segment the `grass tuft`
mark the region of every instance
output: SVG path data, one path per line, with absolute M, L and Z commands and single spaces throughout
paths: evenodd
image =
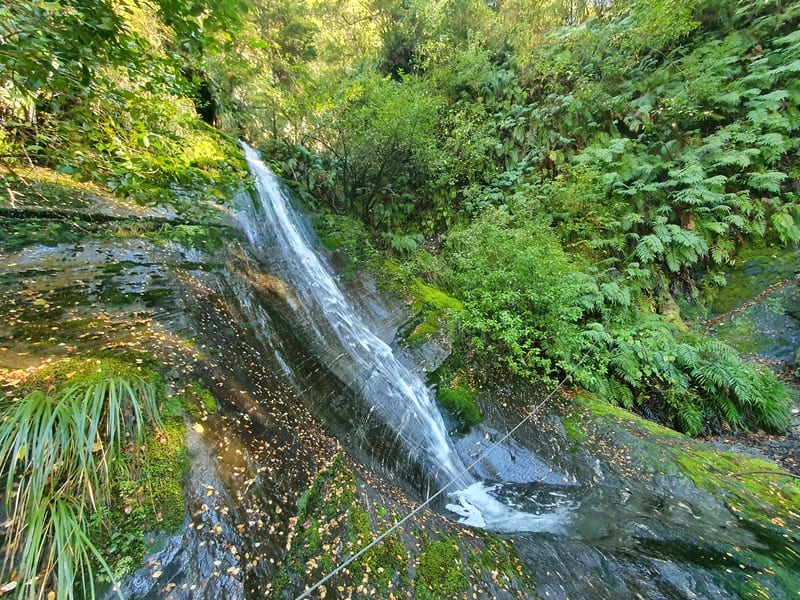
M 78 588 L 87 597 L 94 597 L 95 566 L 98 562 L 105 571 L 110 570 L 86 532 L 87 513 L 96 508 L 99 501 L 107 501 L 111 467 L 120 460 L 125 445 L 141 446 L 146 424 L 161 425 L 157 407 L 157 387 L 154 379 L 131 373 L 123 375 L 103 373 L 102 368 L 90 377 L 77 377 L 73 383 L 50 391 L 33 390 L 23 397 L 0 400 L 0 462 L 3 466 L 4 506 L 7 517 L 5 540 L 7 551 L 1 570 L 20 582 L 14 593 L 17 598 L 41 597 L 50 589 L 58 598 L 73 599 Z

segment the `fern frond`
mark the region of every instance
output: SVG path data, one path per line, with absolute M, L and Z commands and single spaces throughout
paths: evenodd
M 781 191 L 781 183 L 786 180 L 788 176 L 786 173 L 778 171 L 768 171 L 764 172 L 752 172 L 748 178 L 748 183 L 753 189 L 777 193 Z

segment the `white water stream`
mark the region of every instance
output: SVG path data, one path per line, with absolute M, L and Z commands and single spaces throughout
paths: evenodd
M 313 234 L 272 171 L 263 163 L 255 150 L 242 143 L 250 169 L 255 178 L 260 205 L 240 213 L 239 220 L 253 248 L 269 248 L 285 265 L 282 273 L 297 299 L 292 305 L 310 329 L 321 354 L 320 358 L 333 373 L 345 373 L 358 381 L 361 393 L 373 412 L 395 433 L 409 453 L 429 471 L 428 475 L 441 486 L 452 483 L 449 495 L 455 501 L 447 507 L 460 516 L 463 523 L 500 531 L 551 531 L 559 529 L 569 508 L 568 504 L 545 514 L 533 514 L 502 503 L 492 493 L 496 487 L 477 480 L 468 472 L 449 439 L 443 420 L 421 379 L 401 364 L 388 345 L 376 336 L 358 315 L 337 284 L 331 269 L 313 247 Z

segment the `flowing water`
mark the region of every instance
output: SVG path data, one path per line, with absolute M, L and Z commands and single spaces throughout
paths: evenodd
M 388 432 L 391 439 L 379 436 L 372 444 L 373 453 L 382 455 L 381 445 L 397 445 L 438 489 L 449 487 L 452 501 L 447 508 L 461 517 L 463 523 L 500 531 L 557 531 L 573 504 L 557 498 L 541 502 L 532 494 L 524 504 L 499 500 L 509 497 L 500 484 L 480 481 L 471 474 L 451 442 L 443 420 L 423 381 L 400 361 L 390 347 L 375 334 L 356 312 L 338 284 L 329 265 L 315 247 L 315 238 L 306 221 L 297 211 L 275 175 L 261 160 L 256 151 L 243 144 L 249 166 L 256 179 L 257 202 L 240 213 L 239 220 L 251 244 L 288 287 L 289 304 L 296 317 L 297 328 L 303 330 L 303 338 L 314 346 L 315 353 L 330 371 L 354 390 L 366 405 L 366 415 L 361 427 L 369 431 L 369 421 L 374 421 L 379 431 Z

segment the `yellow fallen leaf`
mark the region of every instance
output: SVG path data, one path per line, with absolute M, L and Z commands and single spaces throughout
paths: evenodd
M 204 428 L 202 424 L 198 423 L 195 423 L 193 426 L 194 431 L 201 434 L 204 432 Z

